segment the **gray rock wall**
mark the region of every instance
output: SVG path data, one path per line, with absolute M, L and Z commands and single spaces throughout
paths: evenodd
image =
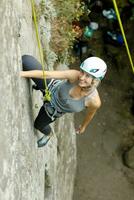
M 0 42 L 1 46 L 0 51 L 0 92 L 1 96 L 0 101 L 0 161 L 1 165 L 0 170 L 0 199 L 5 200 L 64 200 L 68 200 L 72 199 L 73 187 L 76 164 L 76 150 L 75 137 L 73 125 L 73 116 L 67 115 L 53 124 L 54 136 L 45 148 L 38 149 L 36 142 L 38 138 L 42 135 L 33 128 L 33 123 L 42 102 L 40 93 L 36 91 L 31 91 L 31 82 L 27 80 L 20 78 L 19 73 L 22 68 L 21 63 L 21 55 L 26 54 L 30 54 L 39 59 L 39 55 L 38 50 L 34 27 L 32 21 L 31 2 L 27 0 L 12 0 L 0 0 L 0 28 L 1 26 Z M 48 60 L 52 67 L 54 60 L 54 53 L 49 50 L 49 42 L 51 35 L 51 24 L 48 17 L 45 24 L 46 40 L 45 44 L 50 56 Z M 49 5 L 51 8 L 51 1 L 49 1 Z

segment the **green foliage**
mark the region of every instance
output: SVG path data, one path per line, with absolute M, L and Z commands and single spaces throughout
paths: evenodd
M 84 5 L 82 2 L 81 4 L 79 0 L 56 0 L 57 12 L 57 16 L 59 17 L 63 17 L 67 19 L 65 20 L 69 23 L 71 23 L 74 19 L 79 20 L 79 18 L 83 13 L 84 9 Z
M 84 13 L 85 15 L 85 7 L 84 3 L 81 3 L 80 0 L 54 0 L 54 2 L 53 3 L 57 13 L 57 17 L 53 20 L 52 25 L 52 37 L 51 44 L 52 48 L 58 56 L 59 60 L 62 61 L 66 58 L 68 54 L 67 51 L 71 48 L 72 48 L 73 43 L 77 34 L 73 29 L 72 22 L 77 21 L 79 21 L 80 15 L 81 17 Z M 70 60 L 70 55 L 69 58 Z
M 35 4 L 35 7 L 37 19 L 38 23 L 42 15 L 45 19 L 51 19 L 52 20 L 56 15 L 56 14 L 51 3 L 52 2 L 47 2 L 47 3 L 43 0 L 41 0 L 39 4 L 37 4 L 39 5 Z
M 37 18 L 38 23 L 42 15 L 45 19 L 47 19 L 51 20 L 51 22 L 52 29 L 51 30 L 52 34 L 51 45 L 52 50 L 57 54 L 58 59 L 62 62 L 68 57 L 70 61 L 74 59 L 70 57 L 68 53 L 69 49 L 71 49 L 73 45 L 74 39 L 78 36 L 78 32 L 73 30 L 72 22 L 76 21 L 78 22 L 80 17 L 84 14 L 84 15 L 89 14 L 89 10 L 86 7 L 84 3 L 79 0 L 53 0 L 53 2 L 46 1 L 42 0 L 39 4 L 35 6 Z
M 130 0 L 128 1 L 134 4 L 134 0 Z
M 132 15 L 130 19 L 130 20 L 134 20 L 134 8 L 132 8 Z

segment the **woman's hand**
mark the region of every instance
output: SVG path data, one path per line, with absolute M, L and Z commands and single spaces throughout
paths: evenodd
M 76 130 L 76 134 L 83 134 L 84 133 L 86 128 L 81 126 L 81 124 L 79 127 L 74 130 Z
M 20 77 L 24 77 L 24 71 L 20 71 Z

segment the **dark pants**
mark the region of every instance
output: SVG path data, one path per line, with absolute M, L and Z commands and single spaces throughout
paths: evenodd
M 45 110 L 44 106 L 42 106 L 34 123 L 34 127 L 43 133 L 43 134 L 48 135 L 50 134 L 51 130 L 51 128 L 49 124 L 53 122 L 52 120 L 47 114 Z M 42 70 L 42 67 L 40 63 L 32 56 L 28 55 L 24 55 L 23 57 L 22 55 L 22 61 L 23 69 L 24 71 L 35 70 Z M 43 79 L 38 79 L 32 78 L 32 79 L 36 85 L 36 89 L 41 90 L 41 91 L 44 95 L 44 88 L 45 90 L 44 81 Z M 48 79 L 47 82 L 48 84 L 50 81 L 50 79 Z

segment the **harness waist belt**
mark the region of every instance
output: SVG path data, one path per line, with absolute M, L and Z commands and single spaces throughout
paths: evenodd
M 44 102 L 44 107 L 49 117 L 53 120 L 56 118 L 58 118 L 62 116 L 64 114 L 53 107 L 51 105 L 49 102 Z

